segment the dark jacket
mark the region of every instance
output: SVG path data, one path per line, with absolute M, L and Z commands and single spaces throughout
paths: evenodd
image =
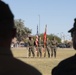
M 57 65 L 54 69 L 53 67 L 52 74 L 53 75 L 76 75 L 76 53 L 75 55 L 62 61 L 58 64 L 58 67 Z
M 23 62 L 13 57 L 11 51 L 9 50 L 5 50 L 7 49 L 0 48 L 0 75 L 42 75 L 37 69 L 32 66 L 30 66 L 30 65 Z

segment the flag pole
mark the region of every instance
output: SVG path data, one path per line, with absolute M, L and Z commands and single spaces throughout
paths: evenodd
M 47 25 L 45 25 L 44 37 L 43 39 L 44 41 L 44 58 L 46 55 L 46 48 L 47 36 Z
M 38 15 L 39 17 L 39 36 L 40 34 L 40 15 Z

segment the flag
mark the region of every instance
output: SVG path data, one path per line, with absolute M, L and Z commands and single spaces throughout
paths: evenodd
M 39 38 L 38 31 L 38 24 L 37 26 L 37 31 L 35 43 L 36 47 L 36 51 L 38 54 L 38 36 Z
M 44 42 L 44 46 L 46 46 L 47 36 L 46 32 L 47 30 L 47 24 L 45 27 L 45 30 L 43 38 Z
M 37 30 L 36 39 L 35 44 L 36 42 L 36 46 L 38 46 L 38 24 L 37 26 Z

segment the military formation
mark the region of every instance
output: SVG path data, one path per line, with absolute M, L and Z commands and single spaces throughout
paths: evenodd
M 48 37 L 46 40 L 46 45 L 44 45 L 44 43 L 43 39 L 39 36 L 38 37 L 38 42 L 35 38 L 35 41 L 33 37 L 29 37 L 28 44 L 28 57 L 41 57 L 39 58 L 43 57 L 47 57 L 50 58 L 51 57 L 55 57 L 56 58 L 57 45 L 57 41 L 54 36 L 50 41 Z

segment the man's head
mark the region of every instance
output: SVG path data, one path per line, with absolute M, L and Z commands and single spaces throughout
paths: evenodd
M 73 28 L 72 28 L 67 32 L 71 32 L 71 33 L 75 31 L 76 29 L 76 19 L 75 17 L 74 22 Z
M 8 5 L 5 3 L 1 1 L 0 2 L 0 41 L 3 41 L 4 39 L 4 41 L 10 38 L 12 39 L 15 35 L 16 31 L 15 27 L 14 26 L 14 16 L 11 11 Z
M 72 33 L 71 34 L 72 39 L 73 43 L 73 47 L 76 51 L 76 18 L 74 19 L 75 23 L 74 21 L 73 29 L 72 27 L 68 32 Z

